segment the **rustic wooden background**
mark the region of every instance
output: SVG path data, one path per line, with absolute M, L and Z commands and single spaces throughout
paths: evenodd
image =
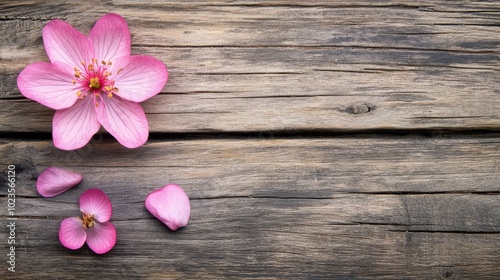
M 117 0 L 99 1 L 36 1 L 2 0 L 0 7 L 0 145 L 1 183 L 0 278 L 68 279 L 73 276 L 89 279 L 279 278 L 284 279 L 496 279 L 500 277 L 500 7 L 499 1 L 329 1 L 160 1 Z M 128 21 L 132 35 L 132 53 L 155 55 L 169 67 L 170 79 L 161 94 L 143 103 L 151 128 L 150 140 L 142 148 L 128 150 L 102 131 L 85 148 L 70 152 L 58 150 L 52 146 L 51 131 L 52 110 L 21 96 L 16 85 L 16 76 L 29 62 L 47 61 L 40 30 L 50 19 L 61 18 L 86 33 L 100 16 L 109 12 L 119 13 Z M 85 246 L 76 252 L 63 248 L 56 237 L 61 219 L 78 215 L 78 198 L 85 189 L 101 187 L 112 200 L 118 239 L 113 251 L 100 257 Z M 144 208 L 145 196 L 152 190 L 172 182 L 181 185 L 191 197 L 192 214 L 189 226 L 173 234 Z M 48 166 L 64 167 L 85 174 L 81 185 L 55 198 L 41 198 L 34 189 L 37 175 Z M 16 273 L 7 272 L 7 192 L 6 172 L 8 164 L 15 164 L 17 173 L 16 228 Z

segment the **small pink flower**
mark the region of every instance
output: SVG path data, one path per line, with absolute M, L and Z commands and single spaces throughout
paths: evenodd
M 83 178 L 81 174 L 71 171 L 57 167 L 49 167 L 42 171 L 42 172 L 39 176 L 36 183 L 36 188 L 39 194 L 45 197 L 52 197 L 60 194 L 66 191 L 80 183 Z
M 145 206 L 150 213 L 174 231 L 187 225 L 190 215 L 190 204 L 188 196 L 182 188 L 173 184 L 169 184 L 162 188 L 155 190 L 148 195 L 145 202 Z
M 75 29 L 69 24 L 60 20 L 51 20 L 43 29 L 42 35 L 46 51 L 51 63 L 39 62 L 28 65 L 19 75 L 17 80 L 18 88 L 24 96 L 56 110 L 53 121 L 53 135 L 54 145 L 60 149 L 71 150 L 83 147 L 99 129 L 101 125 L 123 145 L 129 148 L 135 148 L 144 144 L 147 140 L 149 132 L 148 123 L 144 112 L 139 103 L 159 93 L 167 81 L 168 73 L 164 64 L 152 56 L 130 55 L 131 44 L 130 33 L 126 21 L 117 14 L 107 14 L 100 18 L 90 32 L 88 37 Z
M 116 242 L 116 229 L 109 220 L 112 214 L 112 205 L 106 194 L 101 189 L 89 189 L 82 194 L 80 198 L 80 210 L 83 216 L 79 217 L 66 218 L 62 221 L 59 232 L 59 238 L 62 245 L 70 249 L 75 250 L 81 248 L 86 241 L 88 245 L 96 254 L 103 254 L 111 250 L 114 246 Z

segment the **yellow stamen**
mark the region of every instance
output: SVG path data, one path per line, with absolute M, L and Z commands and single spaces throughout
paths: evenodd
M 73 75 L 77 78 L 80 78 L 81 73 L 78 71 L 75 71 L 77 72 Z
M 80 97 L 82 93 L 81 91 L 77 91 L 76 93 L 78 97 Z
M 108 98 L 112 98 L 113 96 L 113 95 L 110 91 L 108 94 Z
M 109 60 L 107 64 L 109 65 L 107 66 L 109 66 L 113 65 L 112 64 L 111 60 L 110 62 Z
M 100 85 L 99 78 L 95 77 L 93 78 L 91 78 L 89 84 L 89 88 L 98 89 L 100 88 Z
M 91 65 L 88 65 L 88 70 L 89 72 L 93 72 L 94 71 L 94 67 L 91 63 Z
M 94 215 L 90 214 L 82 213 L 82 220 L 84 228 L 89 228 L 93 227 L 95 223 L 95 219 Z
M 105 65 L 106 65 L 106 63 L 103 59 L 102 61 L 102 64 Z
M 85 61 L 81 61 L 81 63 L 84 67 L 86 65 Z
M 118 75 L 123 69 L 124 68 L 120 68 L 117 72 Z

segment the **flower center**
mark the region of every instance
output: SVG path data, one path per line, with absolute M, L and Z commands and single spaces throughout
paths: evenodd
M 100 88 L 100 85 L 99 78 L 95 77 L 93 78 L 91 78 L 89 84 L 89 88 L 98 89 Z
M 81 217 L 83 224 L 84 228 L 89 228 L 93 227 L 95 223 L 95 219 L 94 215 L 85 213 L 82 213 L 82 219 Z
M 112 78 L 113 73 L 108 70 L 112 64 L 111 61 L 98 63 L 97 59 L 93 58 L 90 64 L 88 64 L 84 61 L 80 62 L 84 69 L 77 67 L 74 68 L 74 75 L 75 79 L 71 81 L 73 85 L 75 85 L 76 94 L 79 99 L 83 99 L 89 95 L 93 96 L 95 105 L 97 107 L 102 99 L 101 93 L 103 92 L 108 98 L 112 98 L 114 93 L 118 92 L 120 90 L 114 86 L 115 82 Z M 123 70 L 119 69 L 116 74 Z

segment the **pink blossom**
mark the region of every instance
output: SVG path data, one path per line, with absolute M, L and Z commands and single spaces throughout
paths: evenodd
M 52 197 L 60 194 L 66 191 L 80 183 L 83 178 L 81 174 L 72 171 L 57 167 L 49 167 L 42 171 L 42 172 L 39 176 L 36 183 L 36 188 L 39 194 L 45 197 Z
M 112 214 L 112 205 L 106 194 L 101 189 L 89 189 L 82 194 L 80 198 L 80 210 L 83 216 L 67 218 L 62 221 L 59 232 L 59 238 L 62 245 L 70 249 L 75 250 L 81 248 L 85 242 L 95 253 L 100 254 L 106 253 L 112 249 L 116 242 L 116 229 L 109 220 Z
M 187 225 L 190 215 L 190 204 L 188 196 L 182 188 L 173 184 L 169 184 L 162 188 L 155 190 L 148 195 L 145 202 L 145 206 L 150 213 L 174 231 Z
M 71 150 L 83 147 L 99 129 L 101 125 L 123 145 L 129 148 L 135 148 L 144 144 L 147 140 L 149 132 L 148 124 L 144 111 L 139 103 L 157 94 L 163 89 L 168 77 L 167 69 L 162 62 L 151 56 L 130 55 L 131 44 L 130 33 L 126 21 L 118 14 L 107 14 L 100 18 L 87 36 L 73 28 L 70 24 L 60 20 L 51 20 L 43 29 L 42 35 L 44 44 L 50 63 L 38 62 L 28 65 L 19 75 L 17 80 L 18 88 L 24 96 L 56 110 L 53 121 L 53 140 L 56 147 L 66 150 Z

